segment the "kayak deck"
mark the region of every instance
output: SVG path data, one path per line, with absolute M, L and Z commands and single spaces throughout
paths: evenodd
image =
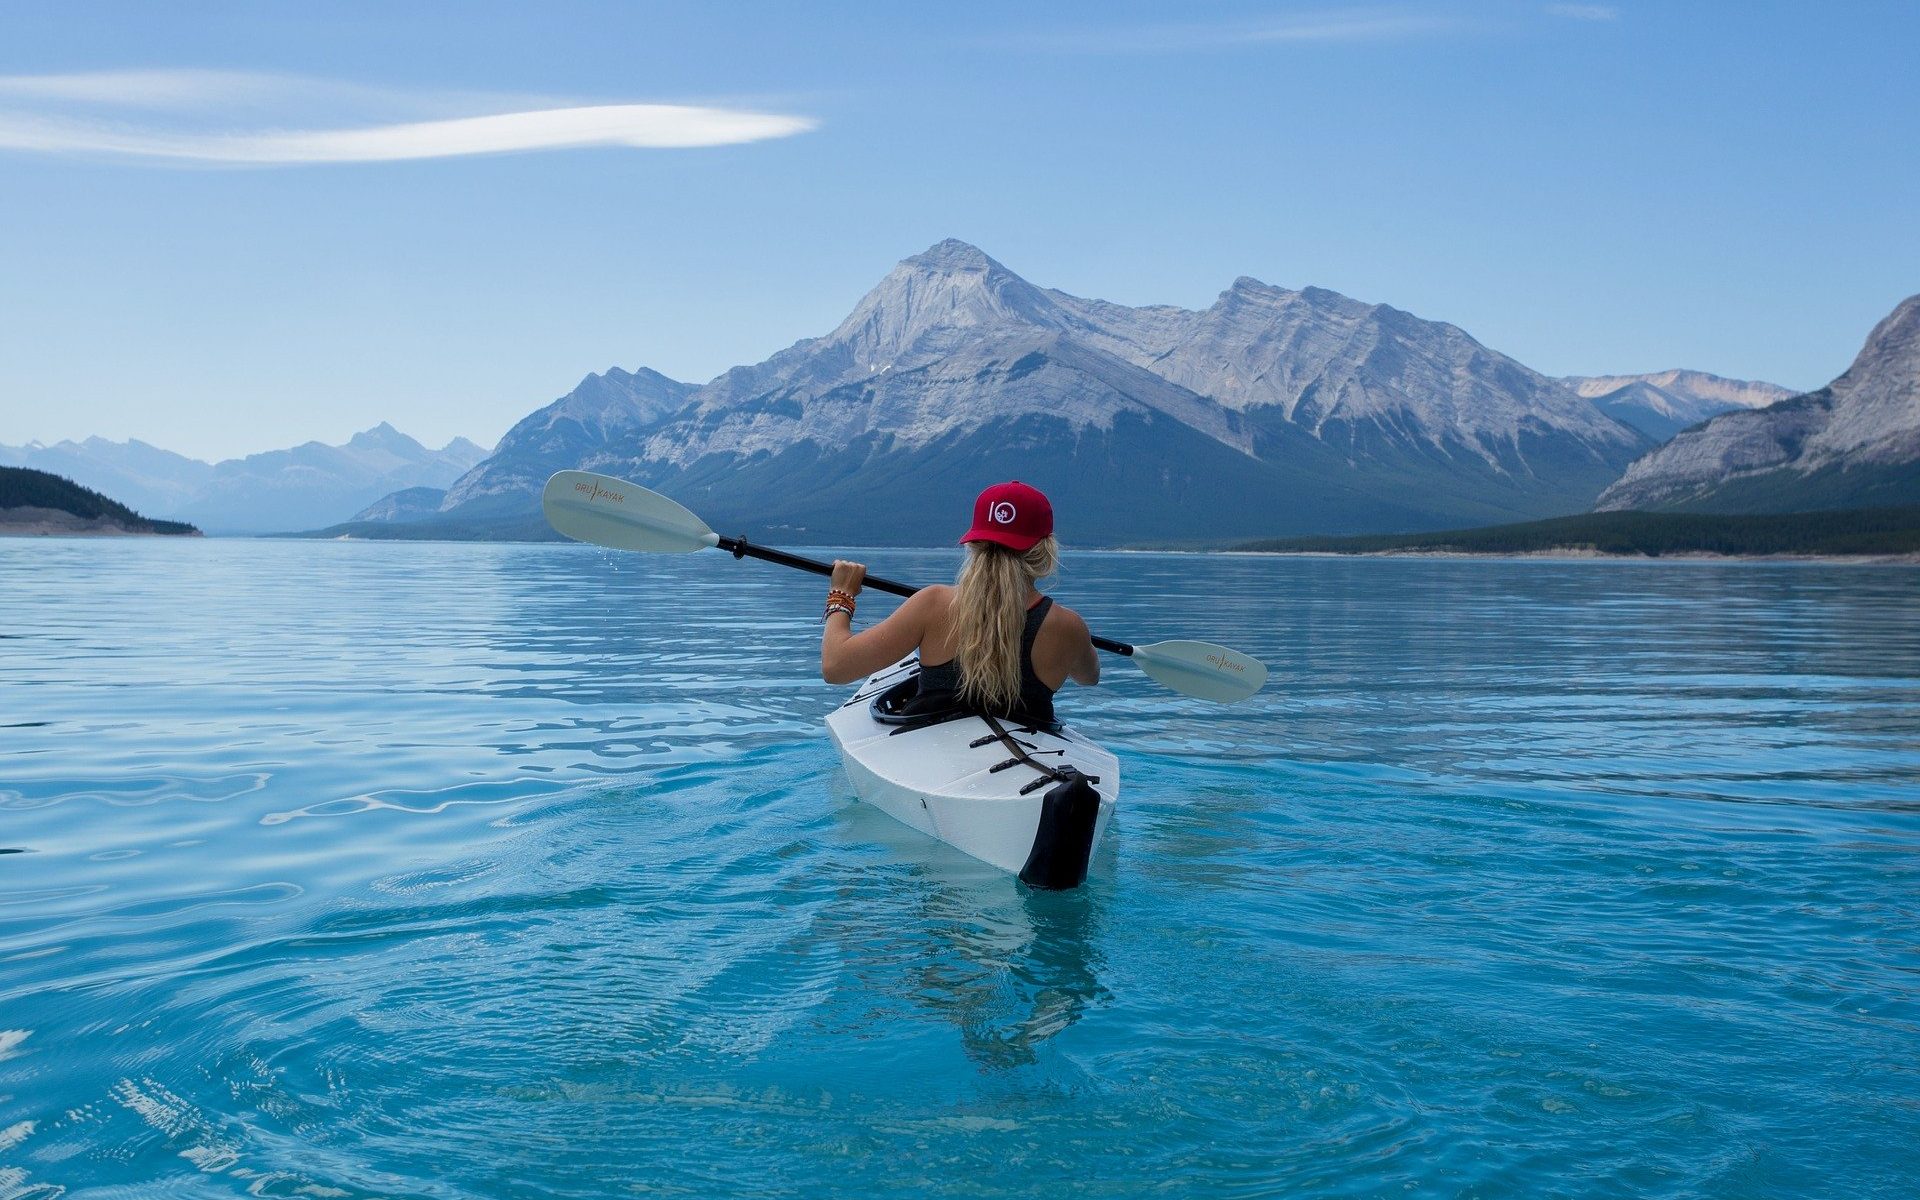
M 1112 754 L 1073 731 L 1000 723 L 1022 752 L 1018 756 L 981 716 L 971 714 L 925 723 L 886 721 L 873 712 L 876 698 L 918 679 L 918 656 L 911 656 L 870 677 L 827 721 L 857 796 L 893 817 L 972 856 L 1042 886 L 1073 886 L 1085 872 L 1085 858 L 1105 831 L 1119 794 L 1119 764 Z

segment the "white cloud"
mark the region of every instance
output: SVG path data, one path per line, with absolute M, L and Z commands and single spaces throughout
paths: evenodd
M 295 78 L 258 73 L 175 69 L 95 72 L 21 76 L 0 76 L 0 98 L 17 97 L 32 100 L 161 108 L 189 108 L 249 97 L 273 95 L 299 85 Z
M 1144 53 L 1203 50 L 1267 44 L 1346 42 L 1384 40 L 1435 34 L 1461 28 L 1462 22 L 1453 17 L 1394 9 L 1350 9 L 1303 13 L 1251 21 L 1173 24 L 1112 29 L 1092 29 L 1029 33 L 1018 37 L 1012 44 L 1019 49 L 1079 53 Z
M 1576 20 L 1591 21 L 1612 21 L 1619 18 L 1619 10 L 1612 5 L 1580 3 L 1556 3 L 1546 5 L 1544 10 L 1551 14 Z
M 677 104 L 577 104 L 484 94 L 412 93 L 328 81 L 258 73 L 159 70 L 0 77 L 0 150 L 94 155 L 219 164 L 275 165 L 393 161 L 587 147 L 674 148 L 732 145 L 790 136 L 816 128 L 812 118 L 733 108 Z
M 807 118 L 692 106 L 640 104 L 565 108 L 345 129 L 237 134 L 185 133 L 0 114 L 0 149 L 99 154 L 233 164 L 275 164 L 377 162 L 601 146 L 640 148 L 680 148 L 737 144 L 793 135 L 816 126 Z

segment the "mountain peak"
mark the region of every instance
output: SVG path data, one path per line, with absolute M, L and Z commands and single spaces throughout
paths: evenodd
M 960 239 L 946 238 L 926 250 L 903 261 L 901 265 L 929 271 L 949 272 L 954 271 L 996 271 L 1005 272 L 1006 268 L 977 247 Z
M 383 421 L 376 426 L 355 434 L 349 439 L 347 446 L 351 448 L 369 449 L 378 448 L 400 453 L 424 454 L 425 448 L 414 439 L 396 429 L 390 422 Z
M 1057 331 L 1064 322 L 1057 305 L 1048 295 L 971 244 L 949 238 L 900 263 L 870 291 L 826 341 L 849 351 L 855 362 L 872 371 L 888 369 L 907 358 L 948 353 L 984 328 L 1035 327 Z
M 1335 314 L 1347 319 L 1358 319 L 1377 313 L 1391 320 L 1392 310 L 1352 298 L 1342 293 L 1311 285 L 1295 290 L 1280 285 L 1270 284 L 1251 276 L 1241 275 L 1216 300 L 1215 309 L 1246 309 L 1263 314 L 1301 304 L 1310 309 Z
M 457 456 L 471 459 L 476 463 L 488 456 L 488 450 L 464 436 L 455 436 L 435 453 L 445 456 Z
M 1851 376 L 1865 368 L 1870 368 L 1894 358 L 1914 358 L 1920 351 L 1920 293 L 1902 301 L 1874 327 L 1846 375 Z
M 1210 311 L 1218 313 L 1232 312 L 1263 313 L 1285 303 L 1294 294 L 1283 288 L 1268 284 L 1251 276 L 1241 275 L 1218 295 Z

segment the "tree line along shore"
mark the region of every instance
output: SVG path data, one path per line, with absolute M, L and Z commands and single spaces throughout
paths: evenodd
M 148 519 L 113 499 L 54 474 L 26 468 L 0 467 L 0 535 L 27 536 L 123 535 L 199 536 L 200 531 L 188 523 Z
M 1407 553 L 1503 555 L 1566 554 L 1648 557 L 1695 556 L 1789 557 L 1920 556 L 1920 506 L 1896 507 L 1737 515 L 1672 512 L 1612 511 L 1496 526 L 1423 533 L 1302 537 L 1256 540 L 1233 545 L 1234 550 L 1282 553 L 1382 554 Z

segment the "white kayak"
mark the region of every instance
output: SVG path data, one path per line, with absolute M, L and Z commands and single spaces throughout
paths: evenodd
M 902 822 L 1038 887 L 1073 887 L 1083 882 L 1091 853 L 1110 820 L 1120 790 L 1118 760 L 1095 743 L 1063 726 L 1045 729 L 1003 721 L 997 733 L 987 719 L 971 714 L 916 716 L 898 709 L 916 694 L 920 667 L 916 655 L 871 676 L 827 721 L 856 795 Z

